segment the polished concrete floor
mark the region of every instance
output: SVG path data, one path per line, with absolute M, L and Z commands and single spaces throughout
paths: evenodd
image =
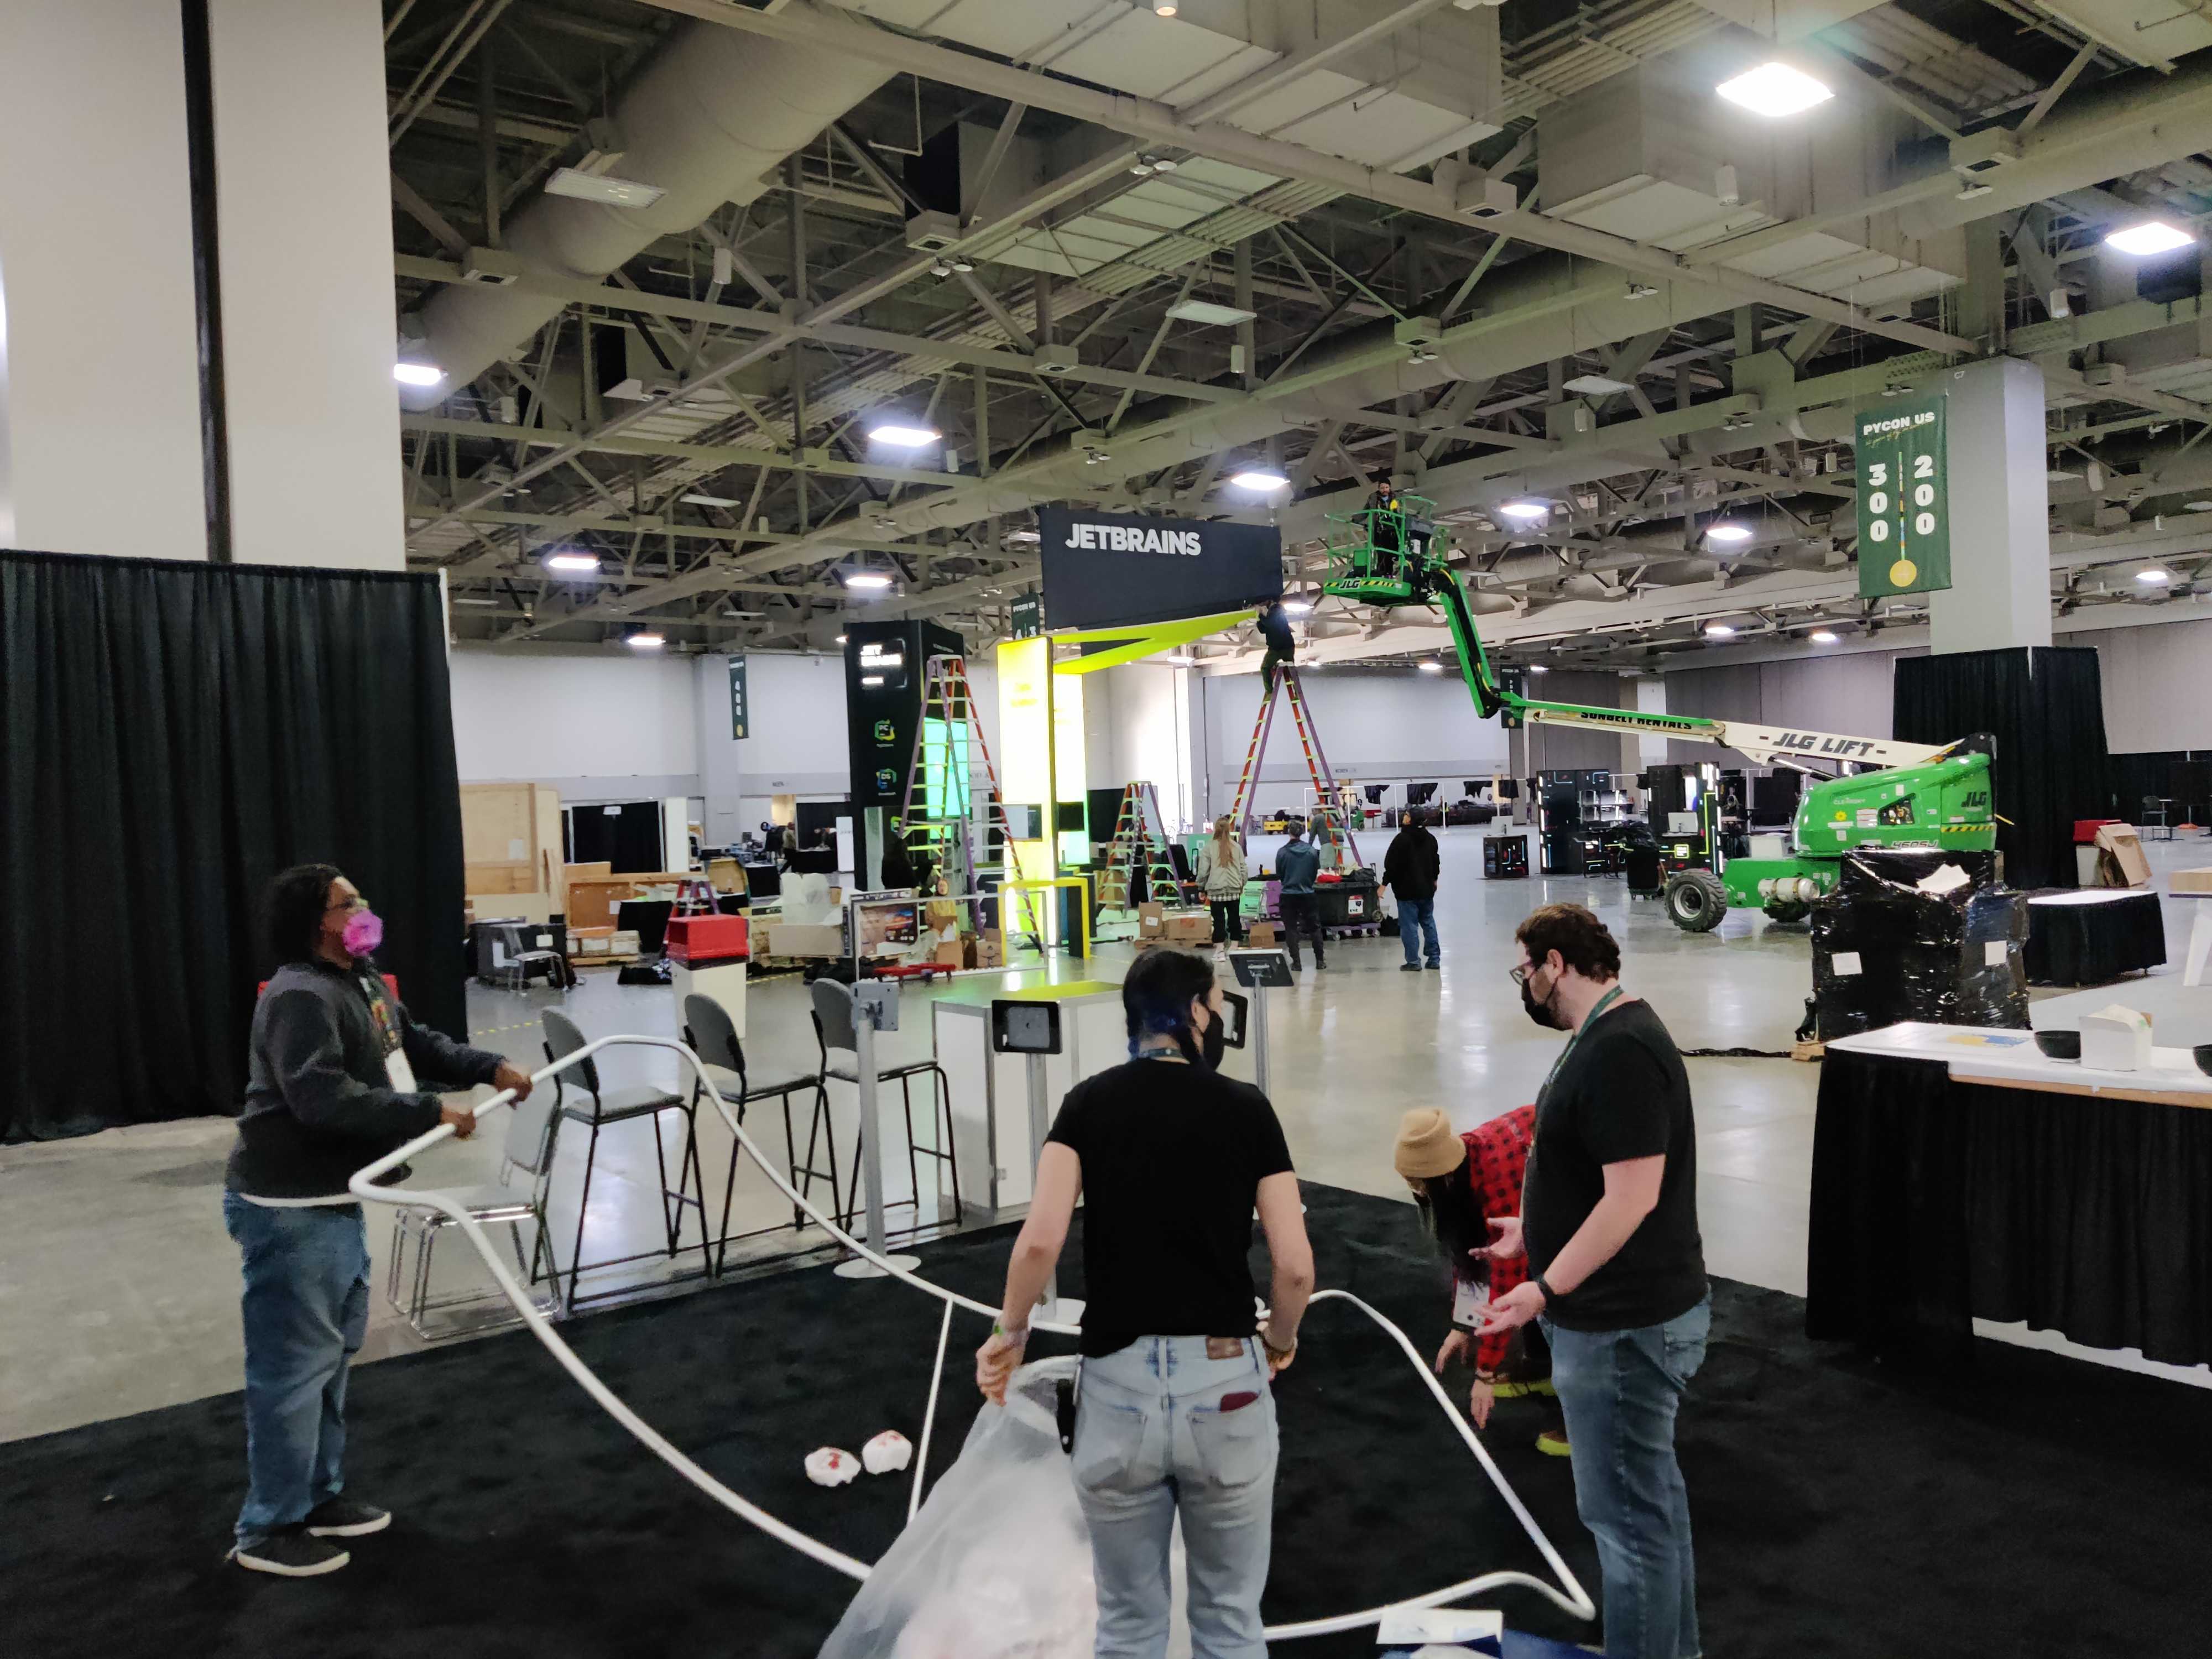
M 1535 904 L 1562 899 L 1590 904 L 1621 939 L 1626 983 L 1655 1004 L 1683 1048 L 1786 1049 L 1811 986 L 1808 935 L 1742 913 L 1708 936 L 1680 933 L 1653 903 L 1631 901 L 1617 878 L 1482 881 L 1479 830 L 1446 830 L 1439 915 L 1443 971 L 1407 975 L 1395 937 L 1343 940 L 1291 990 L 1271 993 L 1271 1090 L 1303 1174 L 1376 1194 L 1401 1195 L 1389 1152 L 1398 1115 L 1410 1105 L 1440 1104 L 1464 1127 L 1533 1098 L 1560 1041 L 1528 1022 L 1505 973 L 1516 959 L 1511 928 Z M 218 1199 L 230 1125 L 205 1120 L 126 1129 L 64 1143 L 0 1148 L 0 1440 L 28 1435 L 235 1389 L 240 1376 L 236 1255 L 222 1227 Z M 1698 1121 L 1701 1215 L 1712 1271 L 1757 1285 L 1802 1294 L 1816 1066 L 1768 1059 L 1690 1060 Z M 583 1278 L 583 1290 L 650 1290 L 699 1273 L 698 1218 L 685 1211 L 677 1259 L 668 1259 L 650 1121 L 614 1126 L 601 1138 L 584 1241 L 585 1260 L 648 1251 L 646 1261 Z M 674 994 L 663 988 L 624 988 L 598 969 L 573 994 L 469 989 L 475 1041 L 538 1066 L 539 1008 L 563 1005 L 589 1034 L 676 1035 Z M 814 1072 L 817 1057 L 804 986 L 785 978 L 750 988 L 748 1056 L 755 1073 Z M 756 1169 L 740 1164 L 732 1230 L 781 1228 L 732 1251 L 732 1266 L 823 1244 L 819 1232 L 792 1233 L 789 1206 Z M 447 1186 L 495 1178 L 502 1123 L 492 1121 L 472 1143 L 442 1146 L 420 1162 L 414 1184 Z M 564 1267 L 573 1257 L 586 1136 L 564 1128 L 550 1200 L 554 1249 Z M 392 1223 L 370 1218 L 377 1273 L 366 1361 L 420 1346 L 385 1296 Z M 710 1214 L 719 1225 L 731 1140 L 710 1112 L 699 1132 Z M 437 1294 L 463 1296 L 483 1283 L 462 1241 L 448 1236 L 433 1259 Z M 675 1080 L 676 1061 L 663 1051 L 602 1055 L 607 1084 Z M 2175 1000 L 2191 905 L 2168 903 L 2171 967 L 2153 979 L 2162 999 Z M 927 1053 L 931 1022 L 909 1016 L 882 1047 L 885 1065 Z M 2212 844 L 2190 841 L 2149 848 L 2159 871 L 2212 862 Z M 783 1128 L 773 1104 L 757 1104 L 747 1125 L 781 1164 Z M 671 1175 L 681 1162 L 682 1121 L 672 1114 L 659 1127 Z M 852 1091 L 833 1085 L 832 1122 L 850 1146 Z M 1118 978 L 1127 946 L 1108 946 L 1087 971 Z M 802 1152 L 811 1101 L 793 1101 Z M 903 1160 L 893 1159 L 892 1197 L 906 1195 Z M 2212 987 L 2177 999 L 2212 1007 Z

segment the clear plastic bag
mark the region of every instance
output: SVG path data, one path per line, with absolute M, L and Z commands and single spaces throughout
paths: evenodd
M 1035 1362 L 1016 1373 L 1004 1409 L 985 1406 L 957 1459 L 933 1486 L 920 1511 L 863 1583 L 818 1659 L 1091 1659 L 1094 1648 L 1096 1593 L 1088 1534 L 1067 1457 L 1059 1443 L 1054 1385 L 1074 1372 L 1072 1358 Z M 1182 1565 L 1179 1538 L 1173 1553 L 1176 1593 L 1170 1654 L 1189 1654 L 1182 1609 Z

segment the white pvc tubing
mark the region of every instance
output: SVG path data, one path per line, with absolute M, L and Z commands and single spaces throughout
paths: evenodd
M 908 1512 L 909 1522 L 915 1517 L 923 1495 L 925 1471 L 939 1394 L 954 1305 L 947 1299 L 941 1324 L 927 1407 L 915 1455 L 915 1471 Z
M 377 1179 L 454 1135 L 453 1127 L 443 1123 L 354 1173 L 348 1189 L 364 1203 L 433 1209 L 461 1230 L 525 1324 L 590 1397 L 643 1444 L 706 1496 L 788 1547 L 856 1581 L 867 1578 L 871 1567 L 784 1522 L 715 1479 L 637 1415 L 580 1360 L 513 1273 L 467 1208 L 446 1192 L 379 1187 Z M 1364 1314 L 1394 1339 L 1568 1593 L 1528 1574 L 1509 1571 L 1487 1573 L 1427 1594 L 1353 1613 L 1267 1628 L 1270 1641 L 1336 1632 L 1374 1625 L 1392 1608 L 1438 1606 L 1495 1588 L 1515 1585 L 1534 1589 L 1576 1618 L 1595 1620 L 1597 1607 L 1519 1498 L 1405 1334 L 1379 1311 L 1346 1291 L 1320 1290 L 1311 1301 L 1343 1300 Z M 775 1168 L 735 1117 L 694 1052 L 674 1038 L 611 1035 L 592 1041 L 532 1075 L 533 1087 L 607 1048 L 623 1045 L 659 1048 L 679 1054 L 736 1139 L 775 1185 L 834 1240 L 888 1274 L 945 1302 L 948 1307 L 940 1332 L 938 1374 L 932 1390 L 933 1413 L 955 1305 L 996 1320 L 1001 1310 L 930 1282 L 872 1249 L 821 1212 Z M 1031 1328 L 1073 1337 L 1081 1334 L 1078 1327 L 1037 1319 Z M 515 1098 L 505 1090 L 475 1109 L 477 1120 Z M 914 1496 L 921 1492 L 920 1447 Z

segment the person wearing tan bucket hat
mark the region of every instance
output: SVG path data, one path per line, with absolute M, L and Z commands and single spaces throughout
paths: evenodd
M 1490 1240 L 1489 1217 L 1517 1213 L 1527 1155 L 1534 1128 L 1534 1107 L 1522 1106 L 1463 1133 L 1454 1132 L 1444 1112 L 1433 1107 L 1408 1110 L 1402 1118 L 1394 1154 L 1395 1166 L 1412 1192 L 1426 1231 L 1436 1239 L 1452 1268 L 1454 1328 L 1437 1355 L 1434 1366 L 1440 1377 L 1455 1361 L 1470 1361 L 1474 1370 L 1468 1410 L 1478 1428 L 1486 1428 L 1496 1399 L 1552 1394 L 1549 1353 L 1540 1330 L 1532 1323 L 1516 1331 L 1479 1335 L 1475 1328 L 1493 1293 L 1502 1295 L 1526 1277 L 1524 1259 L 1492 1260 L 1481 1251 Z M 1554 1404 L 1536 1446 L 1548 1455 L 1571 1455 L 1563 1419 Z

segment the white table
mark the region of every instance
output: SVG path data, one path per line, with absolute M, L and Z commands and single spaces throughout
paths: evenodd
M 2059 1092 L 2212 1108 L 2212 1079 L 2197 1069 L 2190 1048 L 2154 1047 L 2148 1068 L 2133 1073 L 2091 1069 L 2076 1061 L 2054 1060 L 2041 1054 L 2030 1031 L 1949 1026 L 1920 1022 L 1905 1022 L 1878 1030 L 1832 1041 L 1826 1048 L 1909 1059 L 1943 1060 L 1954 1079 Z
M 2212 960 L 2212 894 L 2177 896 L 2194 897 L 2196 907 L 2185 959 L 2184 985 L 2194 988 L 2203 984 L 2209 960 Z

